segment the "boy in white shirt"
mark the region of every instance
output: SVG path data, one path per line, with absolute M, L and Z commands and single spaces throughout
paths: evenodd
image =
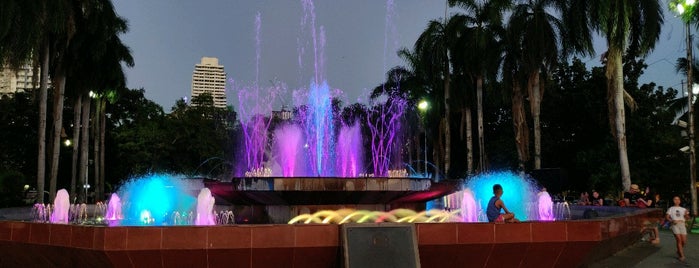
M 666 215 L 666 219 L 672 222 L 671 229 L 675 237 L 676 241 L 678 257 L 680 261 L 685 261 L 684 251 L 684 247 L 686 243 L 687 235 L 687 231 L 685 223 L 685 220 L 689 219 L 689 214 L 688 210 L 680 206 L 681 202 L 679 196 L 675 196 L 673 199 L 674 206 L 670 207 L 667 211 Z

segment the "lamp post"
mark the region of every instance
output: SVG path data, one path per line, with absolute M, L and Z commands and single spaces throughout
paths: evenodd
M 88 201 L 88 191 L 90 188 L 91 187 L 89 183 L 86 182 L 83 186 L 85 194 L 85 200 L 84 200 L 86 204 Z
M 687 65 L 687 80 L 688 102 L 688 134 L 689 142 L 690 174 L 690 190 L 692 206 L 692 212 L 695 217 L 698 213 L 697 208 L 696 171 L 696 158 L 694 136 L 693 96 L 693 75 L 692 38 L 690 31 L 690 23 L 692 19 L 695 0 L 671 0 L 669 3 L 669 8 L 679 15 L 685 23 L 686 45 L 687 55 L 686 59 Z
M 418 104 L 418 108 L 421 112 L 423 115 L 422 120 L 424 132 L 424 169 L 425 177 L 427 177 L 427 135 L 425 119 L 426 115 L 426 112 L 429 107 L 429 103 L 425 100 L 421 100 Z

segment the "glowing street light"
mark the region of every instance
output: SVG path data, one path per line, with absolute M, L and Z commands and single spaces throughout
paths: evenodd
M 85 203 L 87 203 L 88 197 L 88 190 L 89 190 L 91 186 L 90 184 L 86 182 L 83 186 L 85 193 Z
M 418 109 L 424 112 L 425 111 L 429 108 L 429 103 L 425 100 L 423 100 L 418 103 Z
M 423 124 L 423 129 L 425 130 L 424 139 L 424 172 L 426 178 L 427 176 L 427 134 L 425 121 L 425 117 L 424 115 L 429 107 L 429 103 L 425 100 L 421 100 L 418 104 L 418 108 L 423 114 L 423 120 L 422 118 Z
M 688 150 L 690 161 L 690 190 L 692 205 L 692 214 L 696 217 L 698 213 L 697 203 L 696 160 L 694 134 L 693 95 L 695 95 L 692 78 L 693 78 L 693 72 L 692 67 L 693 63 L 692 48 L 692 37 L 690 31 L 690 22 L 693 20 L 695 0 L 671 0 L 669 3 L 669 8 L 678 15 L 680 16 L 685 23 L 686 31 L 687 75 L 688 109 L 688 126 L 687 126 L 689 142 Z

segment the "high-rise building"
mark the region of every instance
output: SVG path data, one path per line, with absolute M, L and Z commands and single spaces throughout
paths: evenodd
M 31 65 L 26 65 L 14 70 L 6 66 L 0 67 L 0 96 L 5 95 L 11 95 L 18 92 L 26 92 L 30 91 L 35 88 L 33 81 L 33 71 Z
M 224 70 L 224 66 L 220 65 L 217 58 L 209 57 L 203 57 L 200 63 L 195 65 L 194 71 L 192 77 L 192 83 L 191 92 L 192 98 L 204 93 L 209 93 L 213 98 L 214 106 L 218 108 L 225 108 L 227 104 L 225 90 L 226 74 Z

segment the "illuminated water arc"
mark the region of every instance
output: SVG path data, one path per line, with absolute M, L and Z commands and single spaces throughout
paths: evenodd
M 294 224 L 303 220 L 304 222 L 307 219 L 312 217 L 312 215 L 306 214 L 301 214 L 303 215 L 299 215 L 291 219 L 288 223 L 289 224 Z
M 364 214 L 371 212 L 367 210 L 361 210 L 351 213 L 343 218 L 343 220 L 339 223 L 341 224 L 346 223 L 351 220 L 355 217 L 359 216 L 361 217 L 353 221 L 357 222 L 360 218 L 361 220 L 362 215 L 366 215 Z

